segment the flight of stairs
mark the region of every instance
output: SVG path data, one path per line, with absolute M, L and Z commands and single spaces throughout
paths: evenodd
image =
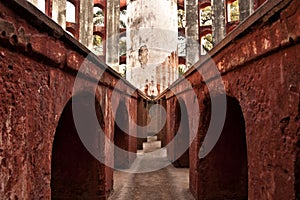
M 140 155 L 144 155 L 142 154 L 152 152 L 154 151 L 161 148 L 161 141 L 157 139 L 157 136 L 147 136 L 147 142 L 144 142 L 143 145 L 143 150 L 138 150 L 138 154 Z

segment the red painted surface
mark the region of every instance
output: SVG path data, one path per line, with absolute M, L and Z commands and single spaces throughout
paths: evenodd
M 65 198 L 69 199 L 82 198 L 105 199 L 106 195 L 105 180 L 106 180 L 105 173 L 105 166 L 91 155 L 83 144 L 78 135 L 74 122 L 72 110 L 72 102 L 79 106 L 82 111 L 90 113 L 90 107 L 85 102 L 84 98 L 80 99 L 76 95 L 75 100 L 69 101 L 65 107 L 58 124 L 54 138 L 52 150 L 51 167 L 51 199 L 60 199 Z M 85 126 L 85 136 L 93 140 L 98 136 L 97 127 L 98 121 L 93 120 L 87 116 L 84 117 L 85 121 L 81 121 L 81 125 Z M 105 144 L 103 136 L 98 144 L 100 145 L 92 147 L 99 149 L 99 153 L 104 153 Z M 104 127 L 102 112 L 97 105 L 98 111 L 98 119 Z
M 199 122 L 194 121 L 194 113 L 188 113 L 189 125 L 199 123 L 196 137 L 189 149 L 190 189 L 196 199 L 232 198 L 241 199 L 299 199 L 300 189 L 300 146 L 299 128 L 300 112 L 299 105 L 300 25 L 300 1 L 292 0 L 280 9 L 275 8 L 261 17 L 222 47 L 218 46 L 211 52 L 213 59 L 221 72 L 227 95 L 229 99 L 227 117 L 220 139 L 211 153 L 203 159 L 198 159 L 199 149 L 204 138 L 210 118 L 209 95 L 201 75 L 195 72 L 186 75 L 197 95 L 198 102 L 191 99 L 185 85 L 178 82 L 172 86 L 173 91 L 180 92 L 180 98 L 186 101 L 187 111 L 199 106 L 201 113 Z M 75 160 L 74 150 L 85 157 L 84 163 L 76 168 L 66 164 L 62 178 L 73 172 L 67 169 L 87 169 L 87 176 L 99 175 L 97 179 L 90 179 L 79 189 L 76 182 L 85 181 L 82 175 L 75 176 L 69 189 L 78 191 L 89 186 L 91 193 L 106 197 L 112 188 L 113 170 L 96 162 L 79 144 L 77 139 L 73 137 L 75 132 L 73 125 L 64 117 L 68 109 L 68 103 L 72 97 L 72 91 L 76 73 L 88 52 L 76 41 L 67 37 L 57 25 L 42 16 L 32 14 L 28 10 L 20 8 L 12 1 L 0 2 L 0 88 L 0 116 L 1 126 L 0 151 L 1 183 L 0 196 L 6 199 L 50 199 L 51 193 L 51 176 L 58 177 L 54 174 L 59 171 L 54 162 L 65 160 L 58 152 L 69 155 L 65 159 Z M 104 121 L 103 128 L 107 137 L 113 142 L 115 131 L 112 106 L 109 100 L 120 77 L 107 69 L 97 87 L 96 100 L 101 107 Z M 124 101 L 129 115 L 128 131 L 137 134 L 129 122 L 138 121 L 138 114 L 144 118 L 138 123 L 145 124 L 145 111 L 137 112 L 143 105 L 138 100 L 138 95 L 130 85 L 121 80 L 116 99 Z M 160 135 L 165 144 L 171 141 L 178 127 L 176 120 L 176 99 L 168 91 L 163 100 L 168 112 L 165 130 L 165 138 Z M 131 152 L 136 151 L 137 140 L 133 137 L 128 137 L 123 145 Z M 63 142 L 62 136 L 68 136 L 70 141 L 78 144 L 65 149 L 60 145 L 55 146 L 57 142 Z M 113 162 L 113 149 L 107 148 L 103 153 L 107 162 Z M 81 89 L 90 88 L 93 82 L 86 78 Z M 105 66 L 95 61 L 90 70 L 95 73 L 93 69 Z M 170 160 L 174 157 L 174 152 L 169 147 L 168 152 Z M 128 158 L 130 163 L 135 158 Z M 95 188 L 93 182 L 97 182 Z
M 1 101 L 0 112 L 1 128 L 0 151 L 0 163 L 1 171 L 0 178 L 2 183 L 0 197 L 6 199 L 51 199 L 51 184 L 53 183 L 54 193 L 61 190 L 61 181 L 67 181 L 62 177 L 68 177 L 68 184 L 65 184 L 66 190 L 65 195 L 81 197 L 93 197 L 106 198 L 112 189 L 113 177 L 113 170 L 96 161 L 80 144 L 70 118 L 65 116 L 70 116 L 68 101 L 72 98 L 73 87 L 76 75 L 88 52 L 83 46 L 62 32 L 60 27 L 35 11 L 29 11 L 20 7 L 14 1 L 0 2 L 0 83 L 1 87 L 0 96 Z M 114 123 L 112 104 L 109 100 L 116 83 L 120 80 L 120 84 L 114 100 L 126 102 L 131 119 L 137 120 L 136 108 L 138 95 L 132 87 L 112 71 L 106 70 L 97 86 L 96 99 L 102 110 L 103 129 L 107 137 L 113 141 Z M 104 65 L 95 60 L 89 67 L 91 74 L 102 71 Z M 84 91 L 89 91 L 93 83 L 90 78 L 85 78 L 80 88 Z M 136 137 L 128 137 L 128 149 L 132 152 L 136 151 Z M 113 157 L 113 149 L 105 148 L 104 155 L 106 161 L 111 164 Z M 129 123 L 128 131 L 137 134 Z M 64 167 L 57 163 L 65 162 Z M 57 181 L 58 187 L 53 181 Z M 79 182 L 85 183 L 79 186 Z M 26 7 L 26 3 L 21 5 Z
M 234 99 L 241 109 L 240 117 L 235 116 L 236 112 L 232 113 L 233 107 L 228 105 L 228 117 L 219 142 L 208 156 L 203 159 L 198 158 L 199 149 L 206 133 L 210 119 L 209 102 L 209 94 L 201 76 L 195 71 L 187 74 L 186 77 L 191 83 L 198 99 L 198 104 L 188 101 L 187 106 L 188 110 L 193 110 L 194 106 L 199 106 L 201 112 L 197 137 L 193 142 L 190 148 L 190 190 L 197 199 L 222 199 L 226 197 L 230 199 L 295 199 L 299 198 L 299 122 L 299 99 L 300 90 L 299 82 L 300 76 L 299 71 L 300 59 L 299 55 L 300 45 L 300 28 L 299 24 L 300 18 L 299 1 L 292 0 L 280 9 L 273 8 L 267 14 L 262 16 L 247 28 L 243 27 L 250 22 L 251 18 L 237 30 L 242 32 L 236 37 L 232 37 L 235 33 L 228 36 L 232 38 L 225 46 L 224 41 L 212 51 L 212 57 L 221 72 L 227 95 Z M 167 141 L 172 140 L 172 133 L 174 129 L 175 98 L 171 91 L 164 94 L 167 99 L 168 125 L 169 131 L 166 135 Z M 185 91 L 186 85 L 178 82 L 172 87 L 172 92 L 179 93 L 180 98 L 187 99 L 190 92 Z M 195 116 L 189 112 L 189 118 L 192 124 Z M 245 122 L 244 133 L 242 126 L 242 115 Z M 173 152 L 169 150 L 169 157 L 173 157 Z M 266 4 L 260 11 L 267 7 L 271 4 Z M 232 138 L 231 133 L 239 136 Z M 203 63 L 202 69 L 207 64 Z M 249 166 L 246 172 L 245 166 Z M 244 152 L 246 147 L 246 158 Z

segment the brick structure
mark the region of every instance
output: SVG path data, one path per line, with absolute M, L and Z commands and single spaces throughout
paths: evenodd
M 186 73 L 184 78 L 190 82 L 197 95 L 198 102 L 190 99 L 190 91 L 185 89 L 186 85 L 180 80 L 158 98 L 164 97 L 167 101 L 168 123 L 168 128 L 166 132 L 167 144 L 172 138 L 171 134 L 175 132 L 174 115 L 177 111 L 174 105 L 178 98 L 185 100 L 188 111 L 196 106 L 200 107 L 200 118 L 197 136 L 190 147 L 190 188 L 196 199 L 295 199 L 299 198 L 299 118 L 299 49 L 300 28 L 298 24 L 300 18 L 298 1 L 291 0 L 289 1 L 269 1 L 231 33 L 214 48 L 210 54 L 221 74 L 225 86 L 227 98 L 227 112 L 224 127 L 219 140 L 213 150 L 204 158 L 198 159 L 199 151 L 209 125 L 211 113 L 210 108 L 210 99 L 213 95 L 209 94 L 203 78 L 195 69 L 191 69 Z M 207 69 L 210 62 L 205 61 L 194 66 L 199 69 Z M 190 125 L 194 123 L 195 113 L 188 113 Z M 175 98 L 173 92 L 180 94 Z M 213 78 L 208 84 L 214 84 Z
M 179 139 L 174 145 L 168 147 L 168 156 L 175 166 L 190 168 L 190 189 L 196 199 L 300 199 L 300 138 L 299 134 L 300 106 L 299 90 L 300 40 L 300 2 L 296 0 L 281 0 L 267 1 L 259 7 L 265 1 L 253 0 L 253 7 L 257 10 L 230 33 L 214 47 L 210 54 L 218 69 L 225 87 L 227 110 L 221 136 L 213 149 L 206 157 L 199 159 L 199 152 L 207 133 L 212 113 L 211 106 L 212 98 L 220 103 L 220 96 L 208 92 L 208 85 L 214 85 L 216 81 L 213 76 L 205 84 L 203 74 L 199 74 L 197 70 L 209 69 L 210 64 L 209 60 L 201 60 L 182 77 L 152 101 L 103 63 L 94 55 L 90 55 L 89 64 L 85 71 L 80 71 L 80 92 L 73 94 L 74 84 L 81 65 L 86 59 L 90 52 L 87 48 L 64 32 L 62 28 L 25 1 L 21 0 L 0 1 L 0 74 L 1 96 L 0 117 L 1 124 L 0 141 L 0 197 L 6 199 L 94 198 L 106 200 L 113 186 L 113 169 L 97 161 L 82 144 L 78 137 L 71 106 L 74 102 L 85 112 L 94 107 L 97 119 L 90 119 L 88 114 L 81 122 L 86 128 L 86 134 L 92 147 L 98 149 L 99 155 L 112 167 L 117 163 L 119 168 L 127 168 L 135 159 L 134 152 L 141 147 L 143 139 L 136 139 L 135 135 L 146 136 L 145 132 L 140 133 L 134 124 L 145 125 L 149 123 L 148 112 L 151 105 L 158 103 L 167 109 L 167 122 L 158 135 L 164 146 L 168 145 L 175 135 L 189 133 L 188 140 Z M 118 152 L 110 145 L 111 141 L 126 152 L 123 156 L 125 160 L 119 161 L 114 154 Z M 192 143 L 182 157 L 177 154 L 178 148 L 188 141 Z M 100 135 L 97 124 L 103 129 L 107 140 Z M 96 99 L 92 105 L 85 101 L 88 96 Z M 251 6 L 241 4 L 247 10 L 251 13 Z M 189 81 L 192 87 L 188 90 L 185 79 Z M 115 124 L 118 117 L 124 124 Z M 192 141 L 192 133 L 196 133 L 196 138 Z M 196 92 L 196 98 L 192 97 L 192 92 Z M 184 1 L 177 1 L 182 7 Z M 94 98 L 94 84 L 97 92 Z M 195 131 L 195 125 L 199 125 Z
M 71 102 L 83 93 L 73 94 L 73 88 L 76 75 L 82 63 L 89 53 L 89 50 L 64 32 L 63 29 L 43 15 L 30 4 L 22 0 L 1 2 L 0 38 L 1 100 L 1 130 L 0 149 L 1 171 L 0 178 L 2 183 L 0 197 L 6 199 L 48 199 L 56 197 L 89 197 L 105 199 L 112 187 L 112 169 L 102 164 L 89 154 L 78 138 L 72 117 Z M 136 132 L 130 124 L 137 118 L 136 107 L 139 94 L 136 89 L 109 68 L 95 57 L 91 57 L 89 69 L 82 77 L 82 90 L 89 92 L 95 82 L 94 78 L 101 79 L 96 86 L 96 108 L 101 108 L 97 113 L 98 120 L 102 126 L 106 136 L 113 141 L 117 130 L 113 116 L 113 106 L 117 106 L 122 100 L 123 110 L 126 104 L 128 123 L 127 128 L 134 136 Z M 102 154 L 108 163 L 113 162 L 113 150 L 98 137 L 98 147 L 103 149 Z M 128 137 L 125 144 L 127 151 L 136 152 L 136 137 Z M 86 121 L 88 129 L 87 134 L 98 134 L 94 128 L 95 122 L 91 121 Z M 108 101 L 115 90 L 114 105 Z M 84 111 L 86 107 L 84 100 L 78 102 Z M 103 77 L 98 77 L 95 73 L 103 73 Z M 128 156 L 128 164 L 134 159 Z M 68 177 L 68 182 L 64 182 L 64 177 Z

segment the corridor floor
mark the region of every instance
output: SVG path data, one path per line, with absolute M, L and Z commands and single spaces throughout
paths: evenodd
M 114 175 L 114 190 L 109 199 L 110 200 L 194 200 L 194 199 L 189 191 L 189 168 L 175 168 L 171 164 L 166 167 L 159 170 L 145 173 L 129 173 L 115 170 Z M 131 168 L 146 168 L 152 165 L 157 165 L 158 162 L 164 162 L 168 165 L 165 149 L 160 152 L 165 152 L 157 155 L 147 156 L 145 153 L 151 152 L 159 148 L 160 148 L 160 141 L 156 141 L 156 138 L 152 137 L 148 137 L 148 142 L 144 144 L 143 150 L 138 152 L 137 160 L 132 164 Z

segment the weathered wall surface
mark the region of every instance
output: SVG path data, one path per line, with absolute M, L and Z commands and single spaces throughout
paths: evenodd
M 206 157 L 202 159 L 198 158 L 199 149 L 205 136 L 210 118 L 210 97 L 201 75 L 192 69 L 184 76 L 191 82 L 199 103 L 189 99 L 187 105 L 188 111 L 198 105 L 201 113 L 199 123 L 198 135 L 190 147 L 190 188 L 196 199 L 241 198 L 246 195 L 250 199 L 299 199 L 299 112 L 300 76 L 299 71 L 300 59 L 299 55 L 300 45 L 300 12 L 299 8 L 300 2 L 295 0 L 282 1 L 269 1 L 222 41 L 211 52 L 212 57 L 221 73 L 227 96 L 228 100 L 227 110 L 232 111 L 227 113 L 225 125 L 220 138 L 213 151 Z M 171 140 L 169 131 L 174 131 L 175 127 L 172 116 L 176 113 L 175 98 L 171 92 L 166 92 L 164 96 L 167 100 L 168 128 L 167 141 Z M 178 92 L 178 97 L 185 99 L 191 96 L 183 82 L 178 82 L 171 87 L 173 92 Z M 246 148 L 247 173 L 245 175 L 245 154 L 241 153 L 233 158 L 231 152 L 235 152 L 233 146 L 240 146 L 240 149 Z M 194 128 L 193 123 L 194 114 L 189 112 L 190 128 Z M 236 181 L 240 182 L 246 190 L 236 187 Z M 203 70 L 209 62 L 198 63 Z M 242 115 L 237 114 L 240 108 Z M 213 78 L 209 84 L 214 84 Z M 235 114 L 231 114 L 233 109 Z
M 147 142 L 147 136 L 148 132 L 143 127 L 147 126 L 148 124 L 148 115 L 149 105 L 148 101 L 142 98 L 140 98 L 138 99 L 137 112 L 137 125 L 142 128 L 139 128 L 137 131 L 137 148 L 141 150 L 143 149 L 143 142 Z
M 139 0 L 135 1 L 128 1 L 127 10 L 129 18 L 128 17 L 127 38 L 127 66 L 126 79 L 128 80 L 139 89 L 149 96 L 156 96 L 164 90 L 178 78 L 178 67 L 177 44 L 178 31 L 177 16 L 177 3 L 173 0 L 169 1 L 163 0 L 147 1 L 149 0 Z
M 39 15 L 35 8 L 23 1 L 14 0 L 0 2 L 0 71 L 1 75 L 0 82 L 1 87 L 0 96 L 1 101 L 0 112 L 1 129 L 0 136 L 0 197 L 6 199 L 51 199 L 51 176 L 52 148 L 59 120 L 66 104 L 72 98 L 73 87 L 77 72 L 89 52 L 86 48 L 64 33 L 62 29 L 46 17 Z M 115 100 L 125 102 L 130 117 L 129 124 L 129 131 L 136 135 L 136 130 L 131 129 L 131 124 L 137 117 L 137 94 L 134 88 L 109 69 L 104 72 L 104 66 L 94 57 L 88 68 L 83 72 L 81 90 L 89 91 L 96 82 L 96 106 L 101 108 L 103 117 L 99 117 L 99 123 L 103 122 L 105 135 L 112 140 L 114 133 L 114 125 L 113 112 L 111 98 L 113 91 L 116 91 Z M 99 198 L 105 198 L 112 187 L 112 169 L 107 167 L 102 170 L 103 164 L 92 165 L 100 167 L 97 194 Z M 109 163 L 113 162 L 113 149 L 105 145 L 105 160 Z M 128 146 L 131 152 L 136 152 L 136 140 L 131 136 Z M 100 81 L 92 79 L 103 72 L 104 73 Z M 117 81 L 121 83 L 116 86 Z M 66 143 L 69 138 L 65 138 Z M 94 167 L 89 169 L 98 169 Z
M 177 98 L 183 100 L 186 104 L 190 133 L 197 131 L 197 135 L 189 149 L 190 181 L 191 191 L 197 199 L 244 198 L 253 199 L 299 199 L 300 162 L 299 109 L 300 19 L 299 0 L 274 0 L 267 3 L 215 47 L 211 54 L 222 75 L 226 90 L 229 110 L 223 131 L 215 149 L 203 159 L 198 159 L 199 150 L 206 133 L 211 114 L 209 94 L 200 74 L 191 69 L 185 76 L 192 84 L 193 89 L 189 91 L 183 82 L 178 81 L 171 89 L 178 94 Z M 75 76 L 88 51 L 84 47 L 68 36 L 60 28 L 43 16 L 34 14 L 36 9 L 20 0 L 12 0 L 0 2 L 0 74 L 1 96 L 0 119 L 1 123 L 0 142 L 0 196 L 6 199 L 35 199 L 40 198 L 51 199 L 51 179 L 52 147 L 55 140 L 55 134 L 71 126 L 57 128 L 66 104 L 71 100 Z M 135 89 L 122 79 L 114 98 L 118 102 L 113 104 L 110 100 L 120 77 L 108 69 L 97 86 L 96 99 L 102 110 L 103 116 L 99 115 L 99 121 L 103 123 L 106 136 L 113 141 L 115 133 L 115 126 L 112 107 L 118 107 L 119 100 L 125 103 L 127 111 L 131 116 L 128 120 L 128 131 L 136 135 L 136 130 L 131 128 L 131 123 L 139 121 L 137 108 L 142 106 Z M 178 121 L 174 120 L 178 114 L 177 100 L 171 92 L 167 91 L 164 95 L 163 105 L 168 109 L 165 144 L 171 141 L 178 128 Z M 107 194 L 112 187 L 112 169 L 93 163 L 90 170 L 98 170 L 99 179 L 92 179 L 93 183 L 98 181 L 98 197 L 105 199 Z M 82 78 L 82 89 L 91 88 L 94 80 L 87 75 L 103 71 L 103 65 L 95 59 Z M 113 148 L 105 144 L 104 149 L 105 160 L 110 163 L 114 163 Z M 129 136 L 126 150 L 135 152 L 136 140 Z M 196 120 L 199 115 L 195 110 L 196 106 L 200 108 L 200 121 Z M 168 148 L 170 159 L 176 154 Z M 197 95 L 198 103 L 191 94 L 194 90 Z M 208 64 L 204 62 L 199 64 L 203 69 Z M 128 164 L 135 158 L 129 156 Z M 146 122 L 145 118 L 140 120 L 142 124 Z M 213 78 L 209 84 L 215 84 Z M 193 130 L 196 124 L 200 127 Z M 95 175 L 94 171 L 88 174 Z
M 119 30 L 120 10 L 120 1 L 118 0 L 113 0 L 111 1 L 107 1 L 106 14 L 105 13 L 106 19 L 106 51 L 105 49 L 106 55 L 106 63 L 118 72 L 119 72 L 119 37 L 120 39 Z
M 167 122 L 167 115 L 164 119 L 163 114 L 165 113 L 161 113 L 167 110 L 166 109 L 166 101 L 165 99 L 161 99 L 157 102 L 161 107 L 162 105 L 162 109 L 161 109 L 159 114 L 158 112 L 158 118 L 159 116 L 158 122 L 159 122 L 164 125 L 163 126 L 159 131 L 157 135 L 158 136 L 158 140 L 161 140 L 161 146 L 164 147 L 166 146 L 166 139 L 165 135 L 167 134 L 167 125 L 166 120 Z

